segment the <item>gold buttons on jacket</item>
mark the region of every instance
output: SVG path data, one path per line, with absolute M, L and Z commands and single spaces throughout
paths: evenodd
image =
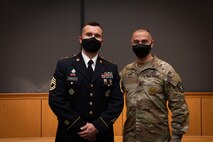
M 91 88 L 90 92 L 89 96 L 90 94 L 90 97 L 93 97 L 94 93 L 93 95 L 93 88 L 94 86 L 91 82 L 90 86 L 90 90 Z M 89 105 L 92 106 L 93 104 L 93 102 L 91 101 L 89 101 Z M 93 113 L 93 111 L 89 111 L 89 115 L 92 115 Z
M 93 113 L 93 111 L 89 111 L 89 114 L 92 115 Z

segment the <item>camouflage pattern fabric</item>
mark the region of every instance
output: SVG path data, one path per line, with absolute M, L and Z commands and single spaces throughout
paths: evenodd
M 124 91 L 126 95 L 127 117 L 124 127 L 123 136 L 123 142 L 170 142 L 168 141 L 176 142 L 180 142 L 183 134 L 187 132 L 188 128 L 189 120 L 189 112 L 188 107 L 185 100 L 184 93 L 183 85 L 179 76 L 176 72 L 171 65 L 161 60 L 156 57 L 152 58 L 154 59 L 144 64 L 139 64 L 134 62 L 126 66 L 120 73 L 121 79 L 121 83 Z M 168 106 L 172 113 L 172 133 L 170 134 L 169 126 L 168 121 Z

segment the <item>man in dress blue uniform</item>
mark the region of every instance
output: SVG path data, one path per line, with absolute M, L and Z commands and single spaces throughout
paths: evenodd
M 52 110 L 58 118 L 58 125 L 56 137 L 56 142 L 114 142 L 113 124 L 119 116 L 123 108 L 123 96 L 119 86 L 120 79 L 117 65 L 114 64 L 100 57 L 98 53 L 103 41 L 103 34 L 102 27 L 96 22 L 89 22 L 82 29 L 82 34 L 79 39 L 82 49 L 80 53 L 76 56 L 68 58 L 60 59 L 56 65 L 56 69 L 51 82 L 49 94 L 49 104 Z M 90 68 L 89 62 L 90 60 L 93 74 L 89 73 L 87 68 Z

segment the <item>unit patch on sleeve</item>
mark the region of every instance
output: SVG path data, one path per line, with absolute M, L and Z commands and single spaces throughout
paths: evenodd
M 50 91 L 54 90 L 56 87 L 56 79 L 53 77 L 51 81 L 50 87 Z

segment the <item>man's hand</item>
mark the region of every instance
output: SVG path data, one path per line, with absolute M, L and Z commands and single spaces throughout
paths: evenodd
M 96 140 L 96 135 L 98 131 L 97 130 L 92 123 L 86 123 L 86 125 L 80 128 L 81 130 L 82 131 L 78 133 L 80 136 L 81 137 L 88 140 L 88 141 L 93 142 Z

